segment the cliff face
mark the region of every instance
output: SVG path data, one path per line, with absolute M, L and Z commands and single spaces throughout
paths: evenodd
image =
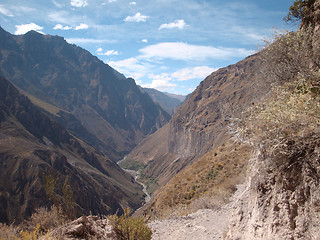
M 60 109 L 54 113 L 55 118 L 76 136 L 81 138 L 94 147 L 107 154 L 115 161 L 122 158 L 126 154 L 147 135 L 152 133 L 169 121 L 170 116 L 150 99 L 147 94 L 142 94 L 133 79 L 128 79 L 86 51 L 74 45 L 68 44 L 62 37 L 43 35 L 33 31 L 21 36 L 14 36 L 0 29 L 0 75 L 8 79 L 25 92 L 48 104 L 44 111 L 51 112 L 53 107 Z M 75 122 L 79 127 L 73 127 Z
M 132 177 L 121 170 L 118 166 L 105 156 L 74 137 L 60 124 L 49 118 L 36 107 L 9 82 L 5 78 L 0 78 L 0 203 L 0 221 L 8 223 L 18 223 L 32 214 L 37 207 L 53 205 L 61 206 L 65 213 L 72 218 L 81 214 L 105 214 L 114 213 L 118 210 L 122 211 L 122 207 L 138 208 L 143 203 L 143 193 L 140 186 L 134 181 Z
M 319 224 L 320 226 L 319 210 L 320 193 L 318 185 L 320 179 L 319 156 L 319 140 L 318 138 L 314 140 L 313 146 L 308 146 L 308 150 L 297 159 L 290 159 L 284 158 L 276 164 L 274 158 L 268 158 L 258 153 L 255 158 L 250 160 L 250 168 L 246 185 L 246 189 L 242 194 L 233 214 L 226 239 L 294 239 L 317 239 L 320 235 Z
M 225 139 L 228 131 L 227 127 L 231 118 L 240 116 L 241 112 L 263 97 L 269 91 L 269 86 L 264 82 L 262 72 L 262 64 L 258 54 L 249 57 L 238 63 L 219 70 L 207 77 L 187 99 L 181 107 L 176 111 L 168 125 L 148 138 L 148 141 L 144 141 L 135 148 L 128 158 L 137 161 L 141 161 L 148 164 L 144 172 L 147 175 L 157 179 L 162 186 L 165 183 L 173 176 L 196 158 L 209 151 L 214 146 L 221 144 Z M 157 148 L 150 146 L 152 142 L 157 142 Z M 160 140 L 162 136 L 166 136 L 166 139 Z

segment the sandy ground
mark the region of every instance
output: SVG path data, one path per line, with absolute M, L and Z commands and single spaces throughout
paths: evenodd
M 244 191 L 244 185 L 239 185 L 238 189 L 234 195 L 231 199 L 231 202 L 222 207 L 213 209 L 201 209 L 194 213 L 184 216 L 166 220 L 159 221 L 159 220 L 152 221 L 149 225 L 153 232 L 152 239 L 155 240 L 214 240 L 222 239 L 227 230 L 228 225 L 231 217 L 234 206 L 235 205 L 239 195 Z

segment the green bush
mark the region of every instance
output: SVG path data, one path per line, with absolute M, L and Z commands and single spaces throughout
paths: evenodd
M 117 239 L 122 240 L 150 240 L 152 235 L 152 230 L 148 227 L 143 218 L 134 218 L 129 216 L 131 210 L 127 209 L 126 208 L 123 215 L 119 217 L 116 215 L 109 217 L 109 219 L 111 223 Z

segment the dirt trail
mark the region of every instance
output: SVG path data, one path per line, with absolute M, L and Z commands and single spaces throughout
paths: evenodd
M 188 215 L 167 220 L 158 221 L 158 220 L 152 221 L 149 225 L 153 232 L 152 239 L 155 240 L 168 240 L 166 239 L 175 240 L 199 240 L 197 239 L 206 240 L 215 240 L 222 239 L 227 229 L 232 213 L 234 207 L 237 201 L 239 195 L 244 191 L 244 186 L 239 184 L 238 189 L 231 199 L 230 198 L 231 202 L 219 208 L 213 209 L 201 209 L 194 213 Z

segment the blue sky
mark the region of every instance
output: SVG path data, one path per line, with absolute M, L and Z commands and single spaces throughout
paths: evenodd
M 234 63 L 255 52 L 263 43 L 263 39 L 270 38 L 275 30 L 296 29 L 298 26 L 288 25 L 282 21 L 287 12 L 293 0 L 230 0 L 226 1 L 216 0 L 40 0 L 1 0 L 0 5 L 0 19 L 1 27 L 13 34 L 23 34 L 30 30 L 36 30 L 44 34 L 57 35 L 64 37 L 68 42 L 80 46 L 89 51 L 100 59 L 128 77 L 133 77 L 139 85 L 177 94 L 187 94 L 193 91 L 206 76 L 217 69 Z

